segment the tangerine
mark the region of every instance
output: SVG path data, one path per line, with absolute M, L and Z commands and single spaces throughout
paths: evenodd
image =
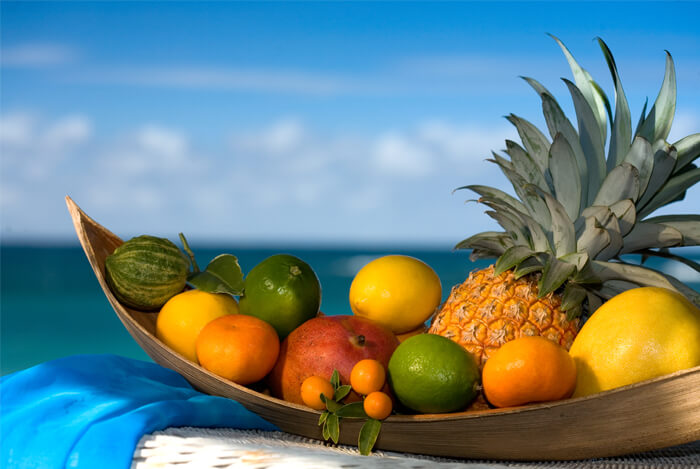
M 279 354 L 280 344 L 278 336 L 273 327 L 260 319 L 246 315 L 236 314 L 221 317 L 210 322 L 201 331 L 196 341 L 196 351 L 200 364 L 206 369 L 217 375 L 239 384 L 245 385 L 259 381 L 267 375 L 274 366 Z
M 190 361 L 197 362 L 195 343 L 200 332 L 209 322 L 222 316 L 238 313 L 238 304 L 234 298 L 226 294 L 210 293 L 199 290 L 193 289 L 178 294 L 169 299 L 161 309 L 157 317 L 156 328 L 156 337 L 173 350 L 182 355 Z
M 381 390 L 384 385 L 386 377 L 386 373 L 383 365 L 378 361 L 374 359 L 363 359 L 355 364 L 351 371 L 350 382 L 352 388 L 359 394 L 364 395 L 368 395 L 373 392 Z
M 508 407 L 537 402 L 542 402 L 563 399 L 571 396 L 576 385 L 576 366 L 573 359 L 566 350 L 550 340 L 539 336 L 528 336 L 509 341 L 499 348 L 485 363 L 482 375 L 482 383 L 485 396 L 490 403 L 497 407 Z
M 391 414 L 393 407 L 392 399 L 385 393 L 380 391 L 374 391 L 366 396 L 363 403 L 363 407 L 368 417 L 379 420 L 382 420 L 386 418 Z
M 301 397 L 304 404 L 316 410 L 324 410 L 326 405 L 321 398 L 322 393 L 327 399 L 332 399 L 334 395 L 334 388 L 328 379 L 315 375 L 307 378 L 302 382 L 301 389 Z

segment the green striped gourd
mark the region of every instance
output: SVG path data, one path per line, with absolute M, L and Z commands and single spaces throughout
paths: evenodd
M 107 257 L 105 263 L 106 279 L 110 288 L 119 301 L 130 307 L 147 311 L 160 309 L 169 298 L 182 291 L 185 286 L 189 268 L 189 261 L 175 244 L 164 238 L 143 235 L 131 239 L 115 249 L 113 253 Z

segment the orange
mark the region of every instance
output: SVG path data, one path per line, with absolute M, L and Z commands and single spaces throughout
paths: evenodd
M 306 321 L 317 316 L 321 302 L 321 285 L 315 272 L 307 263 L 297 257 L 285 254 L 276 254 L 265 259 L 251 269 L 245 279 L 244 293 L 240 298 L 240 313 L 257 317 L 267 322 L 273 326 L 282 340 L 293 330 Z
M 203 328 L 196 341 L 197 356 L 201 365 L 206 369 L 217 375 L 239 384 L 245 385 L 259 381 L 267 375 L 274 366 L 279 354 L 280 344 L 277 334 L 272 326 L 261 320 L 251 316 L 236 314 L 221 317 L 212 321 Z
M 538 336 L 528 336 L 509 341 L 499 348 L 486 362 L 483 369 L 482 379 L 483 389 L 487 400 L 496 407 L 506 407 L 563 399 L 572 395 L 576 384 L 576 366 L 573 359 L 566 350 L 548 339 Z
M 365 265 L 355 276 L 350 286 L 349 299 L 351 308 L 354 314 L 377 322 L 392 330 L 396 334 L 401 334 L 420 327 L 435 311 L 440 304 L 442 293 L 440 278 L 434 270 L 424 262 L 413 257 L 402 255 L 387 255 L 374 260 Z
M 384 385 L 386 377 L 386 373 L 383 365 L 378 361 L 374 359 L 363 359 L 355 364 L 351 371 L 350 382 L 353 389 L 359 394 L 364 395 L 368 395 L 373 392 L 381 390 Z
M 393 405 L 391 398 L 386 393 L 379 391 L 374 391 L 367 395 L 363 403 L 363 407 L 368 417 L 379 420 L 382 420 L 388 417 L 392 413 Z
M 221 316 L 238 313 L 238 304 L 234 298 L 226 294 L 210 293 L 199 290 L 193 289 L 178 294 L 169 299 L 161 309 L 157 317 L 156 328 L 156 337 L 169 347 L 189 360 L 195 362 L 197 361 L 195 344 L 197 337 L 204 326 L 211 321 Z
M 330 381 L 323 377 L 314 375 L 307 378 L 302 382 L 301 389 L 301 398 L 305 405 L 317 410 L 322 410 L 326 409 L 326 405 L 321 398 L 321 393 L 328 399 L 332 399 L 334 395 L 334 390 Z

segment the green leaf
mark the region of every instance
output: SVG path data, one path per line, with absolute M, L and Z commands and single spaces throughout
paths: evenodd
M 209 264 L 204 272 L 196 272 L 189 275 L 188 282 L 195 288 L 211 293 L 225 293 L 236 296 L 241 295 L 244 287 L 243 274 L 236 257 L 229 254 L 223 254 L 214 258 Z
M 330 412 L 326 410 L 327 411 L 323 411 L 319 419 L 318 425 L 323 425 L 326 421 L 328 417 L 330 414 Z
M 611 73 L 615 87 L 615 115 L 613 121 L 607 163 L 607 170 L 609 171 L 622 162 L 630 147 L 632 127 L 631 126 L 631 116 L 627 100 L 624 92 L 613 56 L 608 47 L 602 39 L 598 38 L 599 44 L 602 50 Z
M 352 389 L 350 385 L 343 385 L 338 387 L 335 391 L 333 399 L 337 402 L 339 402 L 349 394 L 351 390 Z
M 186 252 L 190 260 L 193 272 L 199 272 L 200 270 L 197 264 L 195 256 L 190 247 L 183 233 L 179 233 L 179 237 L 183 246 L 184 251 Z
M 644 122 L 646 111 L 648 104 L 648 98 L 646 98 L 641 113 L 640 117 L 638 121 L 634 135 L 640 135 L 640 131 Z
M 612 204 L 609 208 L 616 218 L 617 217 L 619 223 L 620 233 L 623 237 L 633 228 L 636 222 L 636 211 L 635 206 L 631 199 L 625 199 Z
M 550 148 L 549 159 L 549 168 L 551 175 L 557 200 L 559 200 L 564 207 L 569 218 L 573 220 L 578 218 L 581 200 L 581 183 L 575 155 L 570 145 L 562 133 L 557 133 Z
M 653 169 L 648 183 L 646 189 L 643 193 L 637 204 L 639 208 L 643 207 L 657 194 L 659 190 L 668 180 L 672 173 L 674 167 L 677 161 L 677 152 L 672 146 L 665 144 L 663 147 L 654 152 L 653 163 Z
M 529 122 L 513 114 L 506 117 L 516 128 L 525 148 L 543 175 L 547 167 L 548 151 L 550 144 L 546 137 L 542 133 L 539 129 Z
M 499 275 L 509 269 L 519 264 L 526 259 L 534 254 L 531 249 L 529 249 L 523 246 L 513 246 L 504 252 L 504 253 L 497 261 L 495 265 L 495 275 Z
M 483 232 L 472 236 L 462 241 L 455 246 L 455 249 L 481 249 L 496 253 L 499 257 L 508 248 L 512 246 L 513 242 L 507 234 L 500 232 Z
M 564 81 L 568 87 L 573 100 L 578 121 L 579 135 L 582 149 L 587 161 L 588 175 L 588 200 L 591 204 L 595 197 L 606 173 L 606 165 L 602 135 L 600 133 L 593 111 L 579 89 L 571 82 L 565 79 Z
M 347 404 L 340 408 L 336 413 L 339 417 L 346 418 L 368 418 L 364 410 L 364 405 L 362 401 L 358 401 Z
M 670 131 L 675 111 L 676 101 L 676 84 L 675 69 L 672 57 L 667 50 L 665 73 L 661 89 L 652 108 L 642 124 L 639 134 L 650 141 L 656 141 L 660 139 L 666 140 Z
M 678 246 L 682 244 L 683 237 L 680 231 L 673 227 L 668 225 L 651 223 L 645 221 L 637 224 L 624 239 L 624 245 L 621 253 L 629 253 L 649 248 Z
M 635 197 L 631 198 L 635 201 L 639 200 L 647 187 L 654 168 L 654 156 L 651 145 L 647 140 L 642 137 L 638 136 L 634 140 L 627 154 L 624 158 L 624 162 L 633 166 L 638 170 L 639 186 L 639 190 Z
M 573 223 L 566 213 L 564 207 L 553 197 L 546 193 L 539 193 L 544 199 L 550 212 L 552 221 L 551 229 L 554 251 L 557 258 L 576 251 L 576 238 Z
M 579 174 L 579 178 L 581 190 L 581 207 L 587 206 L 588 198 L 587 194 L 589 182 L 587 160 L 580 142 L 579 135 L 569 120 L 564 114 L 556 101 L 550 95 L 542 95 L 543 112 L 550 130 L 553 140 L 558 133 L 562 134 L 566 141 L 570 146 L 575 157 Z
M 331 413 L 328 418 L 326 424 L 327 424 L 328 432 L 329 436 L 333 443 L 337 444 L 339 440 L 339 418 L 337 414 Z
M 672 145 L 677 149 L 677 161 L 673 173 L 675 174 L 700 156 L 700 133 L 697 133 L 687 136 L 676 142 Z
M 577 251 L 585 250 L 590 259 L 595 259 L 598 254 L 607 246 L 610 244 L 610 236 L 608 233 L 596 219 L 595 217 L 585 217 L 585 226 L 577 240 Z
M 547 227 L 551 224 L 551 220 L 549 213 L 543 200 L 532 191 L 526 190 L 527 181 L 515 171 L 498 162 L 496 162 L 509 180 L 519 198 L 522 200 L 526 207 L 529 215 L 536 220 L 539 225 Z
M 531 273 L 543 270 L 544 266 L 540 260 L 535 257 L 530 257 L 522 262 L 515 268 L 514 275 L 515 278 L 518 279 L 522 277 Z
M 609 235 L 610 242 L 596 256 L 597 259 L 609 259 L 617 256 L 624 245 L 618 220 L 610 211 L 611 215 L 603 227 Z
M 331 377 L 330 382 L 334 389 L 335 390 L 337 390 L 340 386 L 340 378 L 339 373 L 337 369 L 334 369 L 334 370 Z
M 575 272 L 576 267 L 572 264 L 559 260 L 552 256 L 545 263 L 543 274 L 538 284 L 538 298 L 541 298 L 554 291 L 562 285 Z
M 637 200 L 639 193 L 640 182 L 639 181 L 639 172 L 634 166 L 628 163 L 624 163 L 614 168 L 606 177 L 593 203 L 594 206 L 609 206 L 621 200 L 628 199 Z
M 689 246 L 700 245 L 700 215 L 695 215 L 673 215 L 661 216 L 650 218 L 644 221 L 651 223 L 657 223 L 672 227 L 678 230 L 683 237 L 682 246 Z
M 363 425 L 359 433 L 358 442 L 358 449 L 362 455 L 369 455 L 371 452 L 375 444 L 381 429 L 381 422 L 375 419 L 368 419 Z
M 578 306 L 583 302 L 586 297 L 587 292 L 586 289 L 578 285 L 572 283 L 568 283 L 565 288 L 562 298 L 561 308 L 563 311 L 567 311 Z
M 470 185 L 461 187 L 455 190 L 464 189 L 468 189 L 483 197 L 487 197 L 506 204 L 512 207 L 516 210 L 522 213 L 527 213 L 527 208 L 518 200 L 506 193 L 498 189 L 481 185 Z
M 607 123 L 606 112 L 603 100 L 597 93 L 593 84 L 594 82 L 589 73 L 578 64 L 570 52 L 558 38 L 550 34 L 550 35 L 559 45 L 564 53 L 572 71 L 576 85 L 580 91 L 581 95 L 591 110 L 592 116 L 597 127 L 596 132 L 602 141 L 606 141 Z
M 525 150 L 516 143 L 510 140 L 506 140 L 507 149 L 506 153 L 511 157 L 511 161 L 516 172 L 532 183 L 540 187 L 543 191 L 550 192 L 550 189 L 545 180 L 544 173 L 548 166 L 548 160 L 546 168 L 541 168 Z
M 546 87 L 545 87 L 534 78 L 521 76 L 521 78 L 527 82 L 540 96 L 545 95 L 549 95 L 547 96 L 553 97 L 553 96 Z M 556 132 L 552 133 L 552 137 L 553 136 Z
M 695 168 L 688 171 L 680 173 L 669 180 L 639 213 L 639 217 L 643 218 L 657 209 L 676 200 L 678 196 L 682 195 L 686 190 L 700 180 L 700 168 Z
M 643 286 L 656 286 L 676 290 L 673 284 L 663 275 L 649 268 L 618 262 L 596 261 L 592 261 L 592 267 L 601 280 L 604 282 L 611 280 L 622 280 L 634 283 Z
M 584 251 L 580 252 L 574 252 L 570 254 L 561 257 L 560 260 L 572 264 L 576 266 L 577 271 L 581 271 L 585 268 L 589 261 L 588 254 Z
M 326 407 L 329 412 L 334 413 L 338 411 L 342 406 L 342 405 L 327 396 L 324 395 L 326 394 L 321 394 L 321 399 L 326 405 Z
M 485 213 L 499 223 L 510 235 L 516 245 L 529 246 L 529 241 L 525 230 L 521 229 L 522 225 L 520 222 L 507 213 L 499 211 L 486 211 Z

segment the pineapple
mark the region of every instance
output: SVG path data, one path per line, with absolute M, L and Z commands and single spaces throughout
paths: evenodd
M 598 39 L 612 76 L 615 89 L 615 111 L 601 88 L 578 63 L 560 40 L 552 36 L 562 49 L 573 72 L 575 83 L 564 79 L 574 102 L 578 131 L 566 117 L 551 93 L 533 78 L 523 78 L 538 92 L 551 140 L 529 122 L 512 114 L 507 118 L 516 128 L 523 145 L 507 140 L 504 155 L 493 152 L 492 160 L 512 183 L 517 198 L 495 188 L 478 185 L 460 187 L 478 193 L 480 202 L 492 210 L 486 212 L 505 230 L 479 233 L 458 243 L 457 249 L 472 249 L 471 259 L 498 258 L 493 266 L 471 273 L 464 283 L 456 286 L 434 318 L 428 332 L 447 336 L 473 353 L 482 366 L 494 350 L 509 340 L 526 335 L 543 335 L 569 349 L 583 319 L 616 293 L 639 286 L 659 286 L 678 291 L 700 305 L 700 295 L 675 278 L 642 265 L 650 255 L 680 261 L 700 272 L 700 265 L 668 251 L 670 247 L 700 245 L 700 214 L 649 217 L 656 209 L 683 198 L 687 189 L 700 180 L 700 169 L 691 163 L 700 155 L 700 133 L 692 134 L 672 144 L 666 143 L 675 110 L 676 93 L 675 70 L 671 55 L 667 53 L 665 76 L 658 96 L 648 115 L 645 106 L 635 131 L 632 135 L 630 112 L 613 57 L 604 41 Z M 641 263 L 634 263 L 626 254 L 641 254 Z M 611 124 L 608 138 L 608 119 Z

